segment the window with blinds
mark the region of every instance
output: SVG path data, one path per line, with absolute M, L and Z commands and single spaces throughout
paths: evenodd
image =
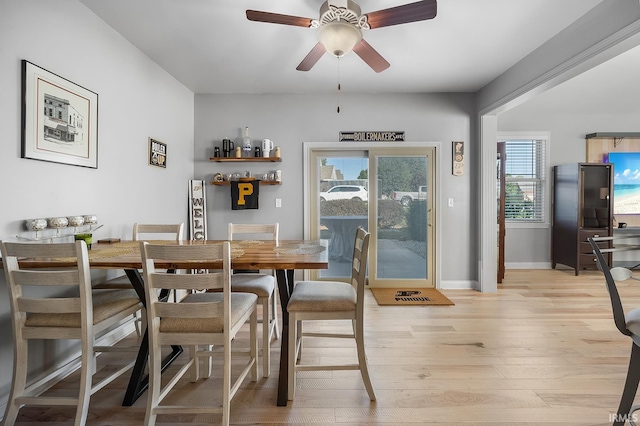
M 546 160 L 545 149 L 547 140 L 541 139 L 507 139 L 505 143 L 506 156 L 505 171 L 505 221 L 510 222 L 545 222 L 545 213 L 546 185 L 545 180 Z

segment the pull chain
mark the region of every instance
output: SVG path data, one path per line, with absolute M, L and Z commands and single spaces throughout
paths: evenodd
M 340 58 L 338 57 L 338 76 L 337 95 L 337 112 L 339 115 L 340 111 L 340 93 L 341 89 L 340 80 Z

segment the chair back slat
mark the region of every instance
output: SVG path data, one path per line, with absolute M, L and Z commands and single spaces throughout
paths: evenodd
M 160 240 L 163 235 L 168 238 L 164 239 L 179 241 L 183 238 L 184 223 L 174 224 L 147 224 L 135 223 L 133 227 L 133 235 L 132 239 L 135 241 L 150 240 Z
M 153 275 L 153 284 L 150 284 L 149 288 L 164 289 L 173 289 L 198 290 L 222 289 L 224 285 L 224 273 L 216 272 L 210 272 L 206 274 L 177 274 L 155 273 Z
M 13 270 L 13 277 L 15 284 L 27 286 L 78 286 L 80 278 L 77 269 L 69 270 L 18 270 Z
M 78 297 L 72 298 L 29 298 L 21 297 L 17 299 L 18 307 L 21 312 L 32 313 L 49 313 L 53 314 L 66 313 L 81 313 L 82 305 Z
M 617 288 L 615 281 L 610 271 L 609 267 L 597 242 L 592 238 L 588 238 L 589 241 L 595 254 L 599 269 L 603 272 L 612 307 L 614 322 L 620 332 L 625 335 L 629 335 L 633 334 L 627 329 L 624 310 Z
M 76 257 L 76 247 L 75 243 L 44 244 L 35 243 L 4 242 L 6 257 L 28 258 L 32 258 L 36 259 L 41 258 L 47 259 L 65 257 Z
M 150 240 L 147 249 L 148 257 L 156 261 L 161 261 L 165 263 L 171 263 L 172 260 L 183 261 L 195 260 L 202 261 L 220 261 L 224 256 L 221 243 L 209 244 L 178 245 L 176 244 L 155 244 Z
M 253 236 L 263 236 L 257 239 L 266 239 L 278 241 L 279 237 L 279 223 L 267 224 L 250 224 L 228 223 L 228 234 L 227 238 L 231 241 L 239 239 L 238 235 L 243 233 L 245 238 L 249 234 Z M 263 238 L 268 235 L 270 238 Z

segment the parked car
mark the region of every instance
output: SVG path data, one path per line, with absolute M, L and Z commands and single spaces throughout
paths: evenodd
M 393 191 L 393 199 L 400 202 L 402 206 L 408 206 L 411 201 L 418 200 L 425 200 L 427 195 L 427 186 L 419 186 L 418 191 L 416 192 L 411 192 Z
M 354 185 L 338 185 L 329 189 L 328 191 L 320 193 L 320 200 L 322 201 L 344 199 L 353 199 L 357 200 L 368 201 L 368 193 L 366 188 L 362 186 Z

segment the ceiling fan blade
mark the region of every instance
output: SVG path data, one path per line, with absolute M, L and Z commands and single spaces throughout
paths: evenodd
M 288 25 L 304 27 L 311 27 L 312 18 L 307 18 L 273 13 L 253 10 L 247 10 L 246 13 L 247 19 L 253 21 Z
M 364 39 L 354 47 L 353 50 L 360 58 L 372 68 L 375 72 L 379 73 L 385 70 L 391 66 L 370 44 L 368 44 Z
M 317 62 L 324 54 L 326 51 L 325 47 L 321 43 L 317 43 L 314 47 L 301 62 L 296 69 L 299 71 L 309 71 Z
M 432 19 L 437 15 L 437 0 L 424 0 L 417 2 L 378 11 L 367 13 L 367 20 L 371 29 L 401 24 L 406 23 Z

